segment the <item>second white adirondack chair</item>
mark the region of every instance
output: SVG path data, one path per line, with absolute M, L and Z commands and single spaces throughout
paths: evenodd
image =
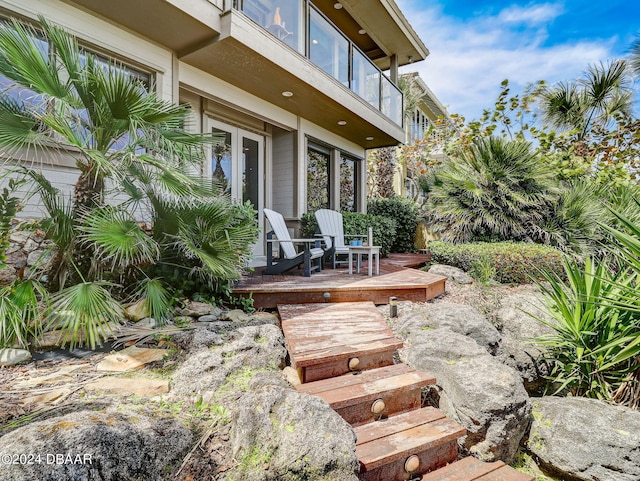
M 334 270 L 337 264 L 341 264 L 348 263 L 348 260 L 341 261 L 337 259 L 337 255 L 348 256 L 349 250 L 349 243 L 345 241 L 345 237 L 360 239 L 367 239 L 367 235 L 350 235 L 344 236 L 343 217 L 341 213 L 334 210 L 326 209 L 320 209 L 315 212 L 315 216 L 326 247 L 327 253 L 331 256 Z

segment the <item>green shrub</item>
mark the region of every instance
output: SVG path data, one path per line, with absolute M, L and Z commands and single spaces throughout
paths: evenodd
M 370 199 L 367 206 L 368 213 L 372 215 L 382 216 L 390 218 L 396 221 L 396 236 L 391 248 L 391 252 L 415 252 L 415 238 L 419 212 L 415 203 L 410 199 L 402 197 L 395 197 L 391 198 Z
M 561 253 L 554 248 L 539 244 L 509 242 L 456 244 L 452 244 L 439 241 L 429 242 L 429 249 L 433 262 L 445 264 L 457 267 L 469 272 L 477 271 L 478 266 L 484 266 L 487 271 L 492 269 L 494 280 L 501 283 L 526 283 L 541 277 L 540 271 L 552 272 L 562 277 L 564 272 Z
M 343 225 L 345 235 L 366 235 L 370 226 L 373 230 L 374 244 L 382 247 L 379 254 L 383 257 L 387 257 L 392 250 L 392 246 L 396 235 L 396 221 L 386 217 L 360 213 L 347 212 L 343 212 Z M 301 219 L 301 233 L 304 238 L 313 238 L 319 231 L 314 213 L 305 213 Z

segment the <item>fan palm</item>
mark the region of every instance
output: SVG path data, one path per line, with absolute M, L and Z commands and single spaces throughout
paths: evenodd
M 7 158 L 33 158 L 55 164 L 57 159 L 74 159 L 80 173 L 70 198 L 59 190 L 38 170 L 14 164 L 10 172 L 28 179 L 50 217 L 43 221 L 49 239 L 54 241 L 56 254 L 48 278 L 51 287 L 59 291 L 51 297 L 52 304 L 48 315 L 50 328 L 62 327 L 66 332 L 63 339 L 73 345 L 83 341 L 93 346 L 103 340 L 122 313 L 118 300 L 142 298 L 159 322 L 167 317 L 172 299 L 163 282 L 151 276 L 159 263 L 172 262 L 183 274 L 194 273 L 214 284 L 218 277 L 237 278 L 256 236 L 255 212 L 243 206 L 234 206 L 218 187 L 194 175 L 204 158 L 204 143 L 217 140 L 210 136 L 188 133 L 183 129 L 190 113 L 187 107 L 164 101 L 117 62 L 106 62 L 82 48 L 73 36 L 40 17 L 41 31 L 14 20 L 0 24 L 0 77 L 6 87 L 0 94 L 0 147 Z M 140 218 L 155 221 L 151 233 L 138 222 Z
M 462 148 L 441 167 L 425 178 L 422 186 L 428 197 L 425 205 L 426 219 L 433 229 L 443 235 L 443 239 L 456 242 L 466 242 L 476 240 L 530 240 L 531 232 L 530 225 L 539 223 L 544 216 L 544 206 L 556 196 L 557 186 L 553 175 L 540 161 L 528 142 L 495 137 L 477 138 L 469 148 Z
M 584 140 L 594 126 L 607 127 L 619 115 L 629 116 L 632 105 L 632 91 L 630 87 L 627 66 L 627 62 L 623 60 L 614 60 L 607 64 L 591 65 L 582 77 L 574 82 L 567 82 L 542 88 L 539 94 L 539 102 L 544 119 L 553 127 L 566 131 L 576 130 L 578 140 Z
M 633 71 L 638 78 L 640 78 L 640 34 L 634 41 L 631 46 L 630 57 L 630 65 Z

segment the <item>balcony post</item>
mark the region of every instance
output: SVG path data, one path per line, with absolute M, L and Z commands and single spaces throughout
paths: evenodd
M 398 83 L 398 58 L 397 54 L 394 54 L 390 56 L 390 67 L 389 71 L 390 75 L 390 79 L 396 86 Z

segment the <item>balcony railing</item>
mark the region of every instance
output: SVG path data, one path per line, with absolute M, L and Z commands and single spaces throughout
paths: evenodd
M 241 11 L 276 37 L 307 58 L 397 124 L 403 126 L 403 94 L 374 63 L 329 20 L 312 4 L 306 0 L 291 0 L 282 7 L 272 7 L 272 2 L 267 0 L 233 0 L 234 8 Z

